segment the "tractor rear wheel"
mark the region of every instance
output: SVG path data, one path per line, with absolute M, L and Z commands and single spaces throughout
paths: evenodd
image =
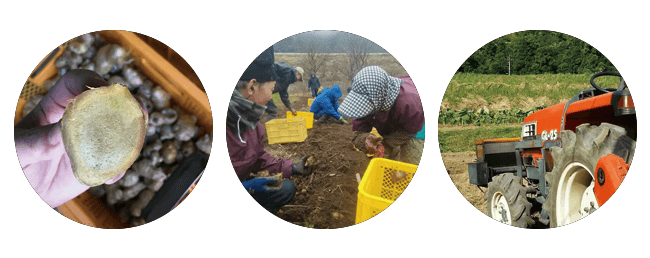
M 535 223 L 531 216 L 531 212 L 532 204 L 526 199 L 526 189 L 522 183 L 523 178 L 509 173 L 496 176 L 488 185 L 488 190 L 486 195 L 487 199 L 487 204 L 486 209 L 489 217 L 508 225 L 523 228 L 531 228 Z
M 599 207 L 593 190 L 595 181 L 594 171 L 598 161 L 601 157 L 611 153 L 621 157 L 630 165 L 634 153 L 636 142 L 627 136 L 624 128 L 607 123 L 603 123 L 599 126 L 584 124 L 578 126 L 575 133 L 571 131 L 563 131 L 561 137 L 562 147 L 551 147 L 551 152 L 554 162 L 551 172 L 545 173 L 545 177 L 549 191 L 548 197 L 542 208 L 548 212 L 551 228 L 557 227 L 569 224 L 587 216 Z

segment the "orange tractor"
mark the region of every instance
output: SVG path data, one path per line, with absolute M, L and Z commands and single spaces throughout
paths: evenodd
M 552 106 L 536 112 L 525 118 L 520 138 L 475 140 L 477 161 L 469 163 L 469 183 L 488 188 L 486 195 L 488 216 L 509 225 L 525 228 L 554 228 L 574 222 L 588 215 L 604 204 L 616 190 L 623 180 L 631 164 L 636 145 L 637 126 L 635 109 L 629 89 L 620 74 L 611 72 L 601 72 L 592 76 L 590 82 L 593 88 L 583 90 L 569 101 Z M 595 83 L 594 79 L 601 76 L 617 76 L 621 78 L 618 88 L 602 88 Z

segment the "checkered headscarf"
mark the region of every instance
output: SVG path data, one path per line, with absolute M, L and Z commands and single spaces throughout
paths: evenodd
M 381 68 L 377 66 L 369 66 L 359 71 L 352 80 L 351 90 L 339 108 L 338 113 L 354 119 L 365 117 L 372 114 L 390 110 L 394 103 L 399 93 L 403 80 L 390 76 Z

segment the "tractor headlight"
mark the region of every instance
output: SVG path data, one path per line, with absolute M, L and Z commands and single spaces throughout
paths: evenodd
M 476 151 L 477 159 L 481 161 L 484 159 L 484 155 L 483 146 L 482 144 L 478 144 L 480 145 L 476 145 Z

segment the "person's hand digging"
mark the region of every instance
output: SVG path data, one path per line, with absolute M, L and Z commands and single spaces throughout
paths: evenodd
M 367 150 L 367 153 L 373 154 L 374 153 L 378 150 L 379 146 L 381 146 L 381 141 L 384 139 L 381 137 L 379 137 L 373 134 L 369 134 L 366 138 L 365 142 Z
M 292 170 L 292 174 L 304 175 L 308 175 L 312 173 L 314 161 L 315 161 L 315 157 L 313 156 L 307 156 L 309 157 L 304 157 L 299 159 L 298 161 L 293 164 Z

